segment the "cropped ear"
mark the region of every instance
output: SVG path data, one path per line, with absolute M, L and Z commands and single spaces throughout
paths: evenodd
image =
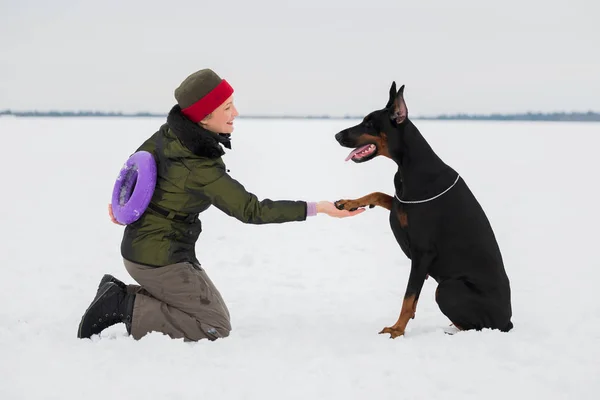
M 401 124 L 408 116 L 408 112 L 406 104 L 403 96 L 404 86 L 403 84 L 398 92 L 393 101 L 393 113 L 391 117 L 397 124 Z
M 393 81 L 389 92 L 389 98 L 386 108 L 388 108 L 392 106 L 395 98 L 396 96 L 396 85 L 395 81 Z

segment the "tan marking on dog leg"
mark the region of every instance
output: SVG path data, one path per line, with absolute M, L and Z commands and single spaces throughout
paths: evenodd
M 392 197 L 384 193 L 379 192 L 375 192 L 358 199 L 352 200 L 339 200 L 335 202 L 336 208 L 346 210 L 351 210 L 363 207 L 370 206 L 370 207 L 379 206 L 388 210 L 391 210 L 392 204 Z
M 414 318 L 416 314 L 416 308 L 417 304 L 416 295 L 410 295 L 412 296 L 405 297 L 403 301 L 401 310 L 400 315 L 397 321 L 394 325 L 390 327 L 386 327 L 378 333 L 383 334 L 388 333 L 392 339 L 403 335 L 409 320 Z

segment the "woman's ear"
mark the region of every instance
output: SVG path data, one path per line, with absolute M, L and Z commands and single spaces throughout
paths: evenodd
M 213 114 L 214 113 L 209 113 L 211 114 L 208 114 L 205 118 L 200 121 L 199 120 L 199 124 L 205 124 L 208 120 L 212 118 Z

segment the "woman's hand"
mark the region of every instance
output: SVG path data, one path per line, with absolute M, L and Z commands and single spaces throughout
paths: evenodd
M 124 225 L 116 220 L 113 213 L 111 204 L 108 204 L 108 208 L 109 216 L 111 220 L 114 224 L 120 225 Z
M 333 202 L 327 201 L 321 201 L 316 204 L 317 213 L 323 213 L 328 215 L 332 217 L 341 218 L 349 217 L 357 215 L 365 211 L 365 208 L 360 208 L 354 211 L 340 210 L 336 208 Z

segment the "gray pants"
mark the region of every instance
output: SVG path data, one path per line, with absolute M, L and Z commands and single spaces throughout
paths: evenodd
M 131 335 L 137 340 L 150 332 L 161 332 L 168 335 L 172 338 L 183 338 L 187 341 L 197 341 L 203 339 L 213 340 L 227 337 L 231 329 L 229 312 L 220 294 L 201 266 L 186 262 L 159 267 L 149 267 L 124 260 L 125 267 L 133 279 L 142 286 L 129 285 L 128 291 L 136 294 L 132 319 Z

